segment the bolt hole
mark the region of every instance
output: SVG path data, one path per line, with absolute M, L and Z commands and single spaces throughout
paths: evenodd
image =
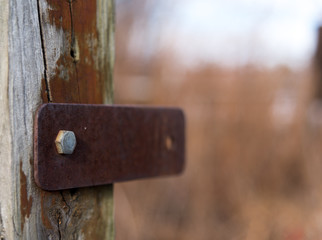
M 167 149 L 168 150 L 172 150 L 173 148 L 173 139 L 169 136 L 167 136 L 165 141 L 165 145 Z
M 71 57 L 75 59 L 76 58 L 76 54 L 73 48 L 72 50 L 71 48 L 70 53 Z

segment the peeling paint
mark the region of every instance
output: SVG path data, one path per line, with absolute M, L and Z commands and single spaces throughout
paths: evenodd
M 65 33 L 63 28 L 56 26 L 60 26 L 57 24 L 43 24 L 48 22 L 52 23 L 53 19 L 58 22 L 61 22 L 62 17 L 58 17 L 54 18 L 52 17 L 52 13 L 56 12 L 55 8 L 48 4 L 47 1 L 43 1 L 39 0 L 40 15 L 42 24 L 41 23 L 42 28 L 43 48 L 44 46 L 45 57 L 47 64 L 47 75 L 49 79 L 55 75 L 56 69 L 56 63 L 64 53 L 65 49 L 66 48 L 62 47 L 69 43 L 69 36 Z M 60 4 L 68 6 L 65 1 L 60 2 Z M 42 11 L 42 9 L 46 9 L 46 11 Z M 49 35 L 51 37 L 45 37 Z
M 107 52 L 109 47 L 108 43 L 98 43 L 98 41 L 108 41 L 108 35 L 106 26 L 110 20 L 107 16 L 109 9 L 106 3 L 104 6 L 103 13 L 97 11 L 99 9 L 95 1 L 87 1 L 83 0 L 58 2 L 54 0 L 48 0 L 47 3 L 41 3 L 42 14 L 43 36 L 47 62 L 48 62 L 48 80 L 50 87 L 53 102 L 68 102 L 73 103 L 77 102 L 84 103 L 102 103 L 106 93 L 101 89 L 106 89 L 106 83 L 112 81 L 108 78 L 111 69 L 108 59 L 99 57 L 102 52 Z M 99 19 L 105 22 L 98 23 L 97 14 L 101 16 Z M 105 14 L 105 19 L 101 14 Z M 57 57 L 56 51 L 60 55 Z M 98 47 L 104 47 L 103 50 Z

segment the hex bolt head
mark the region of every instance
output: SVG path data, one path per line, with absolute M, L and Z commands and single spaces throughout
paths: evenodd
M 55 142 L 56 148 L 59 154 L 72 154 L 76 146 L 76 139 L 75 135 L 73 131 L 61 130 L 60 130 L 55 140 Z

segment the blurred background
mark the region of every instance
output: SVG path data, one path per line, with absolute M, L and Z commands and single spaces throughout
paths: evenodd
M 185 111 L 187 124 L 186 168 L 184 174 L 180 176 L 115 184 L 116 239 L 146 240 L 199 239 L 223 240 L 240 239 L 256 240 L 261 239 L 283 240 L 322 239 L 322 70 L 322 30 L 318 28 L 322 23 L 322 2 L 318 0 L 196 0 L 157 1 L 147 0 L 116 0 L 116 33 L 115 102 L 121 104 L 144 104 L 182 107 Z

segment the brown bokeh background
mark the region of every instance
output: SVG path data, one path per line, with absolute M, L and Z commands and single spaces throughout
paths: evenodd
M 322 147 L 322 105 L 316 97 L 317 75 L 313 62 L 299 68 L 292 68 L 282 65 L 267 67 L 258 64 L 247 64 L 239 66 L 224 67 L 217 63 L 203 63 L 187 66 L 181 64 L 171 47 L 151 47 L 151 41 L 155 43 L 159 36 L 147 42 L 147 48 L 142 41 L 149 38 L 151 33 L 151 25 L 148 21 L 151 13 L 151 2 L 142 0 L 122 1 L 117 5 L 115 82 L 115 95 L 116 103 L 127 104 L 145 104 L 183 107 L 187 123 L 186 167 L 183 175 L 174 177 L 120 183 L 115 185 L 116 239 L 146 240 L 195 239 L 247 239 L 251 240 L 266 239 L 279 240 L 322 239 Z M 130 41 L 135 33 L 135 29 L 140 29 L 141 36 L 136 36 L 138 44 L 136 49 Z M 153 9 L 158 8 L 162 1 L 157 1 Z M 152 49 L 146 52 L 146 48 Z

